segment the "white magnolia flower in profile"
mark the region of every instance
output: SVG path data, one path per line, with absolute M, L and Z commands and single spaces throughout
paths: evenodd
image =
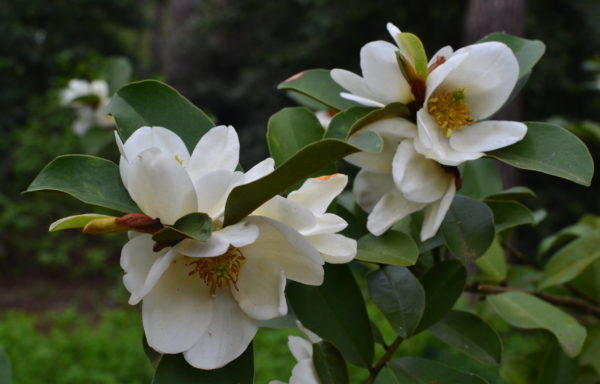
M 114 122 L 106 113 L 106 109 L 110 100 L 109 95 L 109 88 L 107 82 L 103 80 L 95 80 L 91 82 L 79 79 L 71 79 L 67 88 L 61 91 L 61 101 L 62 105 L 74 107 L 77 115 L 77 118 L 73 124 L 73 130 L 78 135 L 84 135 L 91 127 L 110 128 L 114 127 Z
M 292 374 L 289 380 L 289 384 L 321 384 L 313 362 L 313 343 L 319 343 L 322 339 L 318 336 L 298 323 L 298 326 L 307 338 L 295 336 L 288 336 L 288 348 L 296 360 L 297 363 L 292 370 Z M 286 383 L 276 380 L 269 382 L 269 384 L 284 384 Z
M 329 235 L 329 241 L 339 241 L 343 250 L 349 247 L 343 239 L 331 237 L 340 225 L 340 219 L 320 211 L 329 204 L 340 183 L 337 177 L 330 178 L 337 182 L 317 181 L 321 189 L 298 191 L 301 197 L 313 194 L 320 199 L 312 205 L 300 200 L 296 203 L 278 196 L 238 223 L 223 227 L 223 215 L 227 197 L 234 187 L 260 178 L 273 170 L 273 159 L 267 159 L 245 173 L 235 171 L 238 162 L 239 146 L 237 134 L 232 127 L 221 126 L 212 129 L 202 137 L 191 155 L 179 137 L 166 129 L 158 127 L 142 127 L 123 144 L 117 139 L 122 154 L 120 169 L 124 184 L 142 211 L 152 219 L 159 219 L 162 224 L 172 224 L 187 213 L 204 212 L 213 220 L 213 231 L 208 241 L 188 239 L 157 252 L 153 251 L 154 242 L 149 234 L 134 234 L 122 250 L 121 264 L 125 272 L 124 283 L 131 295 L 130 304 L 142 303 L 143 324 L 149 346 L 162 353 L 183 353 L 186 360 L 195 367 L 203 369 L 218 369 L 233 360 L 245 350 L 257 331 L 259 321 L 285 315 L 287 311 L 284 289 L 287 279 L 310 285 L 320 285 L 323 279 L 323 258 L 319 248 L 319 235 Z M 348 260 L 354 257 L 344 253 L 327 255 Z M 275 206 L 287 210 L 285 214 L 275 211 L 268 217 Z
M 418 135 L 414 142 L 416 150 L 427 157 L 445 165 L 453 166 L 482 157 L 485 152 L 511 145 L 519 141 L 525 136 L 527 129 L 525 124 L 518 122 L 485 120 L 498 111 L 508 99 L 518 79 L 519 65 L 513 52 L 505 44 L 497 42 L 485 42 L 467 46 L 453 53 L 450 47 L 444 48 L 433 57 L 426 83 L 426 92 L 423 106 L 417 113 Z

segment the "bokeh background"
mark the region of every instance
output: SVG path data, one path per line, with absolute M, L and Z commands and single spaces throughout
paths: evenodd
M 239 132 L 242 145 L 242 166 L 247 167 L 268 156 L 264 137 L 269 115 L 294 102 L 275 88 L 279 82 L 304 69 L 339 67 L 359 72 L 359 49 L 370 40 L 390 40 L 384 25 L 389 21 L 421 38 L 429 55 L 446 44 L 456 48 L 499 30 L 544 41 L 548 50 L 519 98 L 503 114 L 507 119 L 558 121 L 581 137 L 588 145 L 595 159 L 600 156 L 600 0 L 381 0 L 370 2 L 359 0 L 147 0 L 13 0 L 0 2 L 0 345 L 12 360 L 14 383 L 149 383 L 152 370 L 141 348 L 142 333 L 138 309 L 127 307 L 118 260 L 124 239 L 117 235 L 95 237 L 73 232 L 47 233 L 48 225 L 58 218 L 92 210 L 62 195 L 22 193 L 44 165 L 58 155 L 68 153 L 92 153 L 118 161 L 116 150 L 109 131 L 93 130 L 83 137 L 73 134 L 74 111 L 60 105 L 59 92 L 72 78 L 99 79 L 106 58 L 124 56 L 132 63 L 134 79 L 156 78 L 171 85 L 222 124 L 233 125 Z M 534 209 L 548 208 L 548 216 L 533 230 L 524 230 L 516 236 L 520 248 L 534 250 L 540 238 L 578 220 L 584 212 L 600 213 L 597 177 L 591 189 L 528 172 L 504 172 L 505 184 L 530 186 L 539 196 L 527 204 Z M 275 378 L 287 380 L 294 362 L 285 345 L 288 332 L 263 330 L 256 341 L 259 384 Z M 417 343 L 406 348 L 426 348 Z

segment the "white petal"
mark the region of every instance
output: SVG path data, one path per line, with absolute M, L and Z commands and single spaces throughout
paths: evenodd
M 129 167 L 127 188 L 132 198 L 144 213 L 153 218 L 159 218 L 163 224 L 172 225 L 176 220 L 189 213 L 196 212 L 197 204 L 194 188 L 188 174 L 178 161 L 173 158 L 169 158 L 165 153 L 156 148 L 150 148 L 135 156 Z
M 443 59 L 447 60 L 450 58 L 453 53 L 453 48 L 450 46 L 444 46 L 433 55 L 428 63 L 428 67 L 435 63 L 438 59 L 439 58 L 445 58 Z
M 397 187 L 403 194 L 405 198 L 413 202 L 422 203 L 429 203 L 438 200 L 446 191 L 448 183 L 448 179 L 453 177 L 444 170 L 440 164 L 421 155 L 416 152 L 410 140 L 406 140 L 399 145 L 393 161 L 393 173 L 394 181 Z
M 242 267 L 237 285 L 239 290 L 231 286 L 231 292 L 242 310 L 249 316 L 258 320 L 267 320 L 277 317 L 284 316 L 287 312 L 287 304 L 285 298 L 284 291 L 286 283 L 286 279 L 282 268 L 278 265 L 266 259 L 247 257 L 246 261 Z
M 356 240 L 347 237 L 339 234 L 324 234 L 309 236 L 308 239 L 322 255 L 326 262 L 339 264 L 340 263 L 347 263 L 355 258 L 357 251 L 357 244 Z
M 373 100 L 374 96 L 368 88 L 363 78 L 356 74 L 352 72 L 342 69 L 332 69 L 330 73 L 331 78 L 342 87 L 348 91 L 352 94 L 357 96 L 361 96 L 367 99 Z
M 303 236 L 285 224 L 265 217 L 257 216 L 250 216 L 247 220 L 252 223 L 256 224 L 260 230 L 260 235 L 256 242 L 243 248 L 242 251 L 247 258 L 265 258 L 280 265 L 283 269 L 287 278 L 304 284 L 313 285 L 318 285 L 322 284 L 324 273 L 322 266 L 324 261 L 317 249 Z
M 211 237 L 206 241 L 199 241 L 191 239 L 186 239 L 180 242 L 176 247 L 179 253 L 183 254 L 190 257 L 213 257 L 223 255 L 228 249 L 230 245 L 237 247 L 242 247 L 252 243 L 258 238 L 259 232 L 258 227 L 245 221 L 241 221 L 233 225 L 231 225 L 217 231 L 212 232 Z
M 281 196 L 275 196 L 253 212 L 251 215 L 262 216 L 282 222 L 299 231 L 312 228 L 317 224 L 317 220 L 312 212 L 298 204 Z
M 273 172 L 274 168 L 274 160 L 271 158 L 267 158 L 254 166 L 244 174 L 243 184 L 249 183 L 263 177 Z
M 366 44 L 361 50 L 361 67 L 364 79 L 375 98 L 375 100 L 386 104 L 395 102 L 408 103 L 414 99 L 409 85 L 407 81 L 400 70 L 396 55 L 397 47 L 390 43 L 383 41 L 375 41 Z
M 301 337 L 295 336 L 288 336 L 288 347 L 290 351 L 296 360 L 296 361 L 300 361 L 306 359 L 312 359 L 313 350 L 312 343 L 305 339 Z
M 299 231 L 302 235 L 307 236 L 339 232 L 340 231 L 347 227 L 348 223 L 343 219 L 335 214 L 330 213 L 326 213 L 316 217 L 316 224 L 312 228 L 306 229 Z
M 219 290 L 215 298 L 212 319 L 209 326 L 192 348 L 183 353 L 187 362 L 198 369 L 216 369 L 224 366 L 238 357 L 244 352 L 254 337 L 258 328 L 258 321 L 247 316 L 241 309 L 227 290 Z
M 312 359 L 304 359 L 294 366 L 290 380 L 290 384 L 320 384 Z
M 374 173 L 363 170 L 358 172 L 355 178 L 353 186 L 353 192 L 360 207 L 367 212 L 371 212 L 379 200 L 389 191 L 395 189 L 394 181 L 391 174 L 386 174 Z
M 168 129 L 161 127 L 150 127 L 146 126 L 138 129 L 127 139 L 123 146 L 124 157 L 131 162 L 140 154 L 150 148 L 157 148 L 168 157 L 175 160 L 176 156 L 178 160 L 183 161 L 183 165 L 187 164 L 189 160 L 189 153 L 184 143 L 178 135 Z
M 394 223 L 410 214 L 419 210 L 424 207 L 424 204 L 410 202 L 403 197 L 400 191 L 393 189 L 393 190 L 385 194 L 379 202 L 375 206 L 373 210 L 369 215 L 367 221 L 367 229 L 374 235 L 379 236 L 389 229 Z
M 389 21 L 386 25 L 387 30 L 390 35 L 396 42 L 400 47 L 400 43 L 398 39 L 398 36 L 401 32 L 401 30 L 395 25 L 390 22 Z
M 369 98 L 352 94 L 351 93 L 341 92 L 340 95 L 343 98 L 361 104 L 365 106 L 380 108 L 383 108 L 385 105 L 382 103 Z
M 218 170 L 234 171 L 238 164 L 239 158 L 239 149 L 240 149 L 238 136 L 234 128 L 230 126 L 218 126 L 208 131 L 200 140 L 196 146 L 191 156 L 188 168 L 192 180 L 195 180 L 205 173 Z
M 217 170 L 201 174 L 193 183 L 196 193 L 198 207 L 197 208 L 198 212 L 202 212 L 208 214 L 211 218 L 216 219 L 223 215 L 227 198 L 232 189 L 243 182 L 245 176 L 240 172 L 234 172 L 227 170 Z
M 428 75 L 426 82 L 427 86 L 425 104 L 424 102 L 425 107 L 430 96 L 445 80 L 448 76 L 468 58 L 468 52 L 461 52 L 457 51 L 445 62 L 439 66 Z M 448 91 L 453 91 L 464 88 L 460 87 L 456 88 L 457 85 L 451 84 L 444 88 L 453 87 Z
M 454 178 L 449 181 L 447 192 L 441 199 L 427 206 L 425 210 L 425 214 L 420 236 L 422 242 L 434 236 L 437 232 L 451 204 L 456 191 Z
M 527 131 L 527 126 L 521 122 L 503 121 L 482 121 L 466 127 L 462 130 L 454 133 L 450 136 L 449 141 L 450 147 L 457 151 L 466 152 L 485 152 L 511 145 L 523 139 Z
M 471 45 L 458 50 L 455 55 L 468 51 L 468 59 L 463 61 L 454 71 L 448 75 L 444 81 L 444 87 L 454 90 L 459 89 L 465 89 L 466 102 L 471 112 L 471 116 L 477 120 L 483 119 L 493 114 L 505 103 L 512 91 L 518 79 L 519 67 L 517 60 L 511 49 L 501 42 L 485 42 Z
M 148 343 L 152 348 L 162 353 L 179 353 L 187 350 L 195 344 L 208 327 L 213 314 L 213 300 L 210 295 L 208 286 L 196 275 L 188 276 L 189 269 L 182 258 L 174 261 L 170 268 L 165 272 L 159 282 L 143 300 L 143 324 Z
M 335 174 L 318 178 L 313 178 L 307 179 L 299 189 L 290 193 L 287 198 L 292 201 L 308 209 L 315 214 L 324 214 L 331 203 L 344 189 L 347 184 L 348 176 L 341 174 Z

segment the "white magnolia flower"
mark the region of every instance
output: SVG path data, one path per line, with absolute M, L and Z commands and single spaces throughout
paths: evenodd
M 516 58 L 511 50 L 505 44 L 497 42 L 485 42 L 464 47 L 453 53 L 450 47 L 443 48 L 431 61 L 436 65 L 427 78 L 424 105 L 417 113 L 418 136 L 414 143 L 418 152 L 444 165 L 455 166 L 465 161 L 480 158 L 486 152 L 513 144 L 519 141 L 526 135 L 527 126 L 521 122 L 484 120 L 498 111 L 506 102 L 518 80 L 519 66 Z
M 69 86 L 61 92 L 61 104 L 73 107 L 77 113 L 77 118 L 73 125 L 74 132 L 78 135 L 83 135 L 91 128 L 95 126 L 103 128 L 110 128 L 114 127 L 114 122 L 106 113 L 106 109 L 110 100 L 108 84 L 103 80 L 95 80 L 91 82 L 85 80 L 75 79 L 69 80 Z
M 289 384 L 321 384 L 313 362 L 313 343 L 319 343 L 322 339 L 317 335 L 305 328 L 298 322 L 298 326 L 307 338 L 297 337 L 299 336 L 288 336 L 288 348 L 296 360 L 297 363 L 292 370 L 292 374 L 289 381 Z M 269 382 L 269 384 L 284 384 L 286 383 L 276 380 Z
M 320 285 L 323 279 L 323 257 L 319 251 L 319 234 L 340 243 L 343 250 L 347 248 L 347 242 L 334 236 L 341 219 L 329 216 L 320 209 L 330 203 L 340 184 L 338 177 L 318 182 L 322 190 L 298 190 L 300 197 L 315 196 L 318 201 L 304 202 L 301 197 L 297 203 L 281 197 L 276 197 L 247 218 L 233 225 L 222 227 L 226 198 L 234 187 L 254 180 L 273 171 L 273 159 L 267 159 L 245 173 L 235 171 L 238 162 L 239 144 L 237 135 L 232 127 L 221 126 L 212 129 L 202 137 L 191 155 L 179 137 L 170 131 L 159 127 L 142 127 L 123 144 L 117 139 L 122 154 L 120 169 L 124 184 L 144 214 L 171 225 L 179 218 L 191 212 L 206 212 L 213 220 L 213 231 L 208 241 L 184 240 L 172 247 L 154 253 L 154 243 L 149 234 L 134 234 L 122 250 L 121 265 L 125 271 L 124 282 L 131 295 L 129 302 L 135 304 L 143 300 L 143 324 L 149 346 L 162 353 L 183 353 L 186 360 L 195 367 L 205 369 L 222 367 L 237 357 L 245 350 L 257 331 L 259 321 L 285 315 L 288 311 L 283 289 L 288 279 L 311 285 Z M 326 255 L 347 260 L 353 257 L 343 253 Z M 274 207 L 281 207 L 285 213 L 274 211 Z M 306 237 L 295 228 L 305 231 Z

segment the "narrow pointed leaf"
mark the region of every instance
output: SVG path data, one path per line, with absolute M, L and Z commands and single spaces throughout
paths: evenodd
M 391 230 L 379 237 L 368 234 L 362 237 L 358 241 L 358 251 L 356 259 L 364 261 L 391 265 L 410 266 L 415 264 L 418 258 L 419 252 L 418 248 L 414 240 L 409 236 L 404 233 L 395 230 Z
M 289 283 L 286 290 L 288 301 L 301 323 L 324 339 L 333 343 L 348 362 L 363 367 L 369 367 L 373 359 L 374 351 L 374 343 L 372 334 L 369 330 L 370 324 L 361 292 L 349 268 L 345 265 L 325 264 L 325 282 L 320 286 L 308 286 L 295 283 Z
M 85 203 L 127 213 L 140 212 L 136 204 L 131 198 L 122 183 L 118 166 L 111 161 L 96 157 L 84 155 L 64 155 L 56 158 L 45 167 L 29 186 L 26 192 L 41 191 L 56 191 L 66 193 Z
M 487 155 L 518 168 L 536 171 L 563 178 L 582 185 L 589 186 L 594 172 L 594 163 L 587 147 L 581 140 L 568 131 L 556 125 L 538 122 L 527 122 L 528 129 L 525 138 L 516 144 L 487 153 Z
M 486 384 L 487 381 L 472 373 L 456 370 L 434 361 L 418 358 L 407 357 L 394 360 L 387 365 L 396 376 L 401 384 L 430 384 L 434 383 L 447 384 Z
M 90 213 L 92 214 L 84 214 L 71 216 L 60 219 L 52 223 L 49 228 L 49 232 L 53 232 L 61 230 L 69 229 L 82 228 L 86 226 L 90 221 L 101 218 L 107 218 L 112 216 Z
M 138 82 L 131 83 L 121 88 L 111 99 L 107 112 L 114 117 L 122 140 L 126 141 L 137 129 L 143 126 L 160 126 L 175 132 L 184 142 L 190 152 L 194 149 L 200 138 L 210 129 L 215 126 L 205 113 L 199 109 L 170 86 L 155 80 L 146 80 Z
M 537 328 L 549 330 L 556 337 L 568 356 L 573 357 L 577 356 L 581 350 L 586 337 L 586 329 L 579 324 L 574 318 L 556 307 L 540 299 L 522 292 L 512 291 L 496 295 L 488 296 L 487 299 L 498 315 L 515 327 L 527 329 L 535 329 Z
M 486 323 L 481 319 L 475 315 L 467 312 L 452 310 L 437 323 L 429 329 L 432 334 L 445 343 L 458 349 L 473 358 L 489 365 L 498 366 L 500 363 L 502 346 L 500 339 L 496 332 Z
M 254 381 L 254 362 L 252 345 L 250 345 L 242 355 L 224 367 L 212 370 L 202 370 L 194 368 L 185 361 L 182 354 L 173 355 L 165 354 L 161 357 L 153 379 L 153 384 L 240 384 L 252 384 Z
M 334 345 L 327 341 L 321 341 L 321 342 L 313 344 L 313 362 L 321 384 L 345 384 L 349 383 L 348 371 L 346 363 L 340 352 L 336 349 Z
M 287 90 L 300 93 L 312 98 L 325 105 L 336 110 L 344 110 L 359 105 L 352 101 L 344 99 L 339 94 L 346 91 L 332 79 L 329 70 L 321 69 L 313 69 L 301 72 L 291 77 L 278 85 L 278 89 Z
M 421 284 L 407 268 L 392 266 L 387 266 L 368 274 L 367 281 L 371 299 L 384 315 L 390 324 L 398 334 L 404 338 L 410 337 L 416 329 L 423 314 L 425 306 L 425 292 Z

